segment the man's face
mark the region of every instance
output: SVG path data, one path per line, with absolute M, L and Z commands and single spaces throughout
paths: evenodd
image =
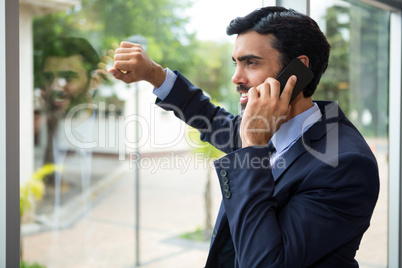
M 45 82 L 45 91 L 49 106 L 53 111 L 60 112 L 64 111 L 68 112 L 68 110 L 72 108 L 71 106 L 84 102 L 87 94 L 89 82 L 86 70 L 83 65 L 83 60 L 81 54 L 68 57 L 48 57 L 44 63 L 43 71 Z
M 241 94 L 240 103 L 243 111 L 245 109 L 248 99 L 247 93 L 250 88 L 259 86 L 261 84 L 269 77 L 275 78 L 281 70 L 280 57 L 280 53 L 271 46 L 274 36 L 272 35 L 261 35 L 254 31 L 250 31 L 237 36 L 234 47 L 232 57 L 236 65 L 236 70 L 232 78 L 232 82 L 237 85 L 237 91 Z

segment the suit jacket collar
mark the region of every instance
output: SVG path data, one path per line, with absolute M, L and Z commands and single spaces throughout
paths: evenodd
M 321 111 L 322 115 L 321 119 L 317 122 L 301 136 L 301 138 L 294 143 L 292 147 L 283 155 L 283 162 L 281 165 L 277 165 L 272 171 L 273 176 L 275 181 L 279 180 L 284 171 L 288 169 L 296 159 L 297 159 L 303 154 L 307 152 L 312 151 L 312 142 L 322 139 L 330 130 L 337 126 L 337 123 L 345 117 L 344 113 L 343 113 L 336 102 L 322 101 L 316 101 Z

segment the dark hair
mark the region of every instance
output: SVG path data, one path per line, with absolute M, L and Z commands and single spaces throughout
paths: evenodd
M 90 73 L 98 68 L 98 66 L 100 59 L 97 53 L 91 45 L 86 39 L 74 37 L 60 37 L 49 43 L 45 46 L 42 55 L 42 69 L 45 61 L 49 56 L 58 57 L 68 57 L 78 55 L 82 55 L 84 62 L 84 67 L 87 71 L 87 75 L 90 76 Z
M 305 97 L 311 96 L 314 92 L 320 80 L 328 65 L 330 49 L 330 45 L 315 21 L 309 17 L 294 10 L 281 7 L 266 7 L 256 10 L 244 17 L 239 17 L 233 20 L 227 28 L 227 35 L 240 34 L 250 31 L 254 31 L 262 35 L 271 34 L 275 37 L 271 46 L 281 54 L 281 63 L 283 68 L 293 59 L 301 55 L 306 55 L 309 59 L 309 67 L 314 73 L 314 78 L 306 87 L 303 93 Z

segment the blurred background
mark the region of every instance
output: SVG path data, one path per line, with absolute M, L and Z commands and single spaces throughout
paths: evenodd
M 127 85 L 114 79 L 105 71 L 113 65 L 114 52 L 122 40 L 140 43 L 153 60 L 172 70 L 177 69 L 208 94 L 213 101 L 233 113 L 238 113 L 239 96 L 230 80 L 234 70 L 231 55 L 235 37 L 226 36 L 226 27 L 236 16 L 243 16 L 262 6 L 275 5 L 277 1 L 205 0 L 80 0 L 20 0 L 21 146 L 20 152 L 21 166 L 21 251 L 22 267 L 204 267 L 210 238 L 221 199 L 219 187 L 211 162 L 223 154 L 198 140 L 198 132 L 187 127 L 172 115 L 155 106 L 152 86 L 143 82 Z M 332 46 L 329 66 L 313 98 L 337 101 L 350 120 L 359 128 L 377 157 L 380 169 L 381 191 L 370 228 L 364 236 L 357 257 L 361 267 L 387 267 L 388 205 L 388 127 L 390 11 L 358 1 L 311 0 L 308 10 L 297 1 L 286 1 L 289 7 L 308 13 L 317 21 Z

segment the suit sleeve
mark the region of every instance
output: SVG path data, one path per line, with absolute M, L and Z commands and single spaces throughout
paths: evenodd
M 357 238 L 357 248 L 360 241 L 360 237 L 369 225 L 369 221 L 378 195 L 378 181 L 376 164 L 369 157 L 359 154 L 345 154 L 339 156 L 339 166 L 335 168 L 330 167 L 322 162 L 317 161 L 314 167 L 302 181 L 300 185 L 294 188 L 288 203 L 279 209 L 277 200 L 274 196 L 275 182 L 270 171 L 269 165 L 268 148 L 264 147 L 248 147 L 229 154 L 216 161 L 215 165 L 219 176 L 224 205 L 228 219 L 239 267 L 309 267 L 324 258 L 330 253 L 335 251 Z M 352 261 L 356 249 L 351 249 Z
M 162 108 L 169 111 L 173 111 L 176 117 L 177 117 L 189 125 L 199 130 L 201 134 L 201 140 L 211 143 L 213 146 L 226 153 L 231 152 L 241 147 L 241 142 L 238 133 L 240 118 L 231 114 L 222 108 L 216 106 L 211 103 L 209 98 L 202 93 L 202 90 L 193 85 L 182 75 L 176 71 L 175 72 L 178 76 L 174 85 L 168 96 L 163 100 L 157 99 L 156 104 Z

